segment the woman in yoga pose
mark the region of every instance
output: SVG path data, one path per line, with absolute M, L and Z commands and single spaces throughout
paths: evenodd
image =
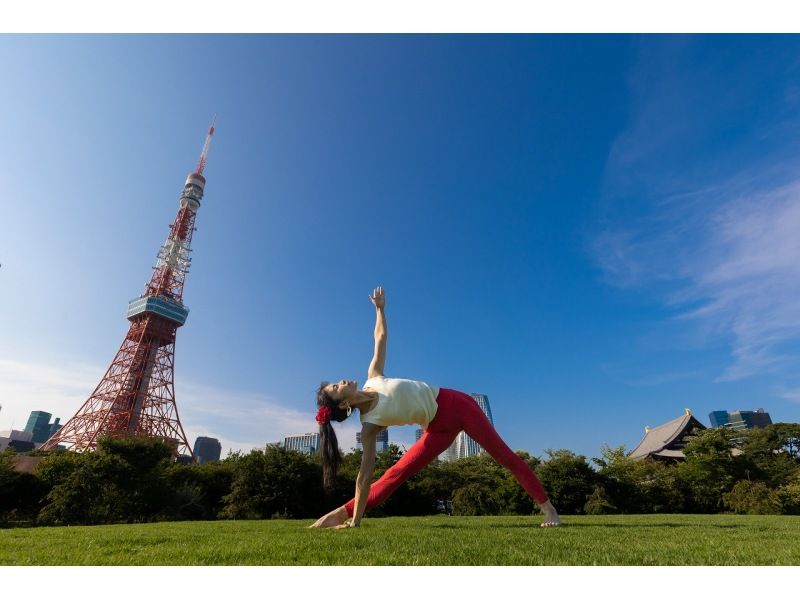
M 463 430 L 476 441 L 497 461 L 510 470 L 525 490 L 538 503 L 544 514 L 543 528 L 561 525 L 559 517 L 537 477 L 528 465 L 504 443 L 474 399 L 463 392 L 433 386 L 420 381 L 384 377 L 387 331 L 384 311 L 385 297 L 382 287 L 377 287 L 370 298 L 376 309 L 375 344 L 374 355 L 368 369 L 368 379 L 361 391 L 354 380 L 344 380 L 334 383 L 322 382 L 317 393 L 318 413 L 316 418 L 320 427 L 322 464 L 325 488 L 331 489 L 340 460 L 337 440 L 331 421 L 343 422 L 355 408 L 359 410 L 362 424 L 361 439 L 363 455 L 357 479 L 354 499 L 317 520 L 311 527 L 358 527 L 365 511 L 384 502 L 403 482 L 421 470 L 452 444 L 458 433 Z M 376 435 L 387 426 L 417 424 L 425 429 L 424 435 L 376 482 L 372 483 L 376 451 Z

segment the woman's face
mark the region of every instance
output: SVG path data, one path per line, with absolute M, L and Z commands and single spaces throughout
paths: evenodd
M 329 384 L 325 387 L 325 390 L 330 397 L 337 403 L 356 396 L 358 391 L 356 381 L 352 380 L 341 380 L 337 382 Z

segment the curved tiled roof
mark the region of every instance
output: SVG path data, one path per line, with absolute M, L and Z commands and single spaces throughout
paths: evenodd
M 633 459 L 643 459 L 649 456 L 672 458 L 684 458 L 683 453 L 679 450 L 675 449 L 671 445 L 678 442 L 694 428 L 705 429 L 705 426 L 692 416 L 691 412 L 687 410 L 685 414 L 664 424 L 648 430 L 639 444 L 628 456 Z

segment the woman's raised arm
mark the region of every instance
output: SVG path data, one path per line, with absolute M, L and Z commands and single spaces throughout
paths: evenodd
M 370 296 L 370 300 L 376 308 L 376 322 L 374 334 L 375 345 L 374 346 L 374 354 L 368 369 L 368 379 L 378 376 L 383 376 L 386 356 L 386 346 L 387 330 L 384 310 L 385 306 L 385 295 L 382 287 L 377 287 Z

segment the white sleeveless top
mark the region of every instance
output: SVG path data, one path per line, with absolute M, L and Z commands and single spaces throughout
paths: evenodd
M 388 378 L 384 376 L 379 376 L 368 379 L 364 384 L 364 388 L 378 392 L 379 396 L 378 401 L 369 412 L 360 414 L 361 423 L 372 423 L 379 426 L 406 425 L 418 424 L 426 429 L 435 415 L 438 407 L 436 400 L 439 388 L 420 381 L 398 378 Z

